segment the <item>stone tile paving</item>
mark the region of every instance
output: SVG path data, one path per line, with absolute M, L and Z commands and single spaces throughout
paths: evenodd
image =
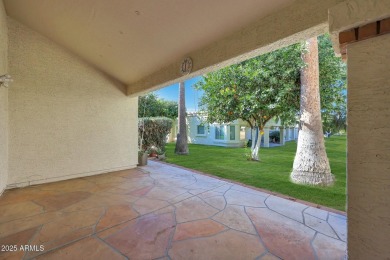
M 346 216 L 333 213 L 281 198 L 253 189 L 183 169 L 156 162 L 149 162 L 148 166 L 135 169 L 6 191 L 0 199 L 0 259 L 202 259 L 344 259 L 346 247 Z M 20 250 L 22 245 L 30 245 L 29 250 Z

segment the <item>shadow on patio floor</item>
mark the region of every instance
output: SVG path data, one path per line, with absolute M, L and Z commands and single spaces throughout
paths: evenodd
M 144 259 L 328 259 L 344 259 L 346 245 L 346 216 L 340 215 L 274 196 L 269 194 L 158 162 L 150 162 L 148 166 L 135 169 L 5 191 L 0 200 L 0 259 Z

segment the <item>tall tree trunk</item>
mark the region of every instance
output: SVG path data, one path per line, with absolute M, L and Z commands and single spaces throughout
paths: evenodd
M 189 153 L 187 138 L 186 117 L 185 96 L 185 91 L 184 82 L 180 82 L 179 85 L 179 96 L 178 117 L 178 122 L 179 132 L 177 135 L 176 145 L 175 149 L 175 153 L 178 154 L 184 155 Z
M 306 65 L 301 72 L 301 78 L 300 129 L 298 139 L 297 149 L 293 166 L 293 170 L 291 174 L 291 179 L 294 183 L 327 186 L 333 184 L 334 176 L 331 174 L 330 167 L 325 148 L 322 125 L 320 105 L 319 84 L 319 72 L 318 49 L 317 38 L 314 37 L 306 41 L 306 52 L 301 55 Z

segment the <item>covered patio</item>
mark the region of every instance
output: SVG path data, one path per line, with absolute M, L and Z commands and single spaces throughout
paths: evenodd
M 342 217 L 259 193 L 242 192 L 219 181 L 191 174 L 182 176 L 181 169 L 173 172 L 151 166 L 142 170 L 136 167 L 138 154 L 137 132 L 139 95 L 216 70 L 324 33 L 330 33 L 335 51 L 348 61 L 348 112 L 347 169 L 348 255 L 349 259 L 387 259 L 390 254 L 390 216 L 389 212 L 390 160 L 390 73 L 390 0 L 312 0 L 244 1 L 172 0 L 150 1 L 139 0 L 123 1 L 93 0 L 76 1 L 54 0 L 0 0 L 0 155 L 1 245 L 12 245 L 15 240 L 32 245 L 44 245 L 45 252 L 30 252 L 24 257 L 31 258 L 38 253 L 45 257 L 61 258 L 57 254 L 73 258 L 104 258 L 106 253 L 122 257 L 122 253 L 152 252 L 157 255 L 141 255 L 137 258 L 182 257 L 204 258 L 203 254 L 222 258 L 227 255 L 232 258 L 268 257 L 299 258 L 339 255 L 326 250 L 324 239 L 343 245 L 345 239 L 335 223 L 346 223 Z M 211 227 L 201 229 L 198 220 Z M 9 257 L 8 252 L 0 252 L 0 258 Z M 367 142 L 367 132 L 372 135 Z
M 1 252 L 0 259 L 256 259 L 344 259 L 346 252 L 346 216 L 275 196 L 267 193 L 170 165 L 152 161 L 146 166 L 134 169 L 40 185 L 6 191 L 0 199 L 0 245 L 18 246 L 16 252 Z M 26 251 L 20 250 L 21 245 Z

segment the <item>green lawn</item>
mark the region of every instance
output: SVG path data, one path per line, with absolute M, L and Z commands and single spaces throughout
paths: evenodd
M 346 136 L 333 136 L 326 140 L 326 148 L 332 171 L 336 178 L 335 186 L 329 187 L 320 187 L 306 186 L 294 184 L 289 181 L 289 175 L 291 171 L 296 148 L 296 142 L 287 142 L 285 146 L 270 148 L 260 148 L 260 154 L 261 162 L 247 161 L 244 155 L 249 151 L 244 148 L 227 148 L 221 147 L 190 144 L 189 146 L 190 154 L 185 156 L 174 155 L 174 150 L 175 144 L 171 143 L 167 145 L 167 162 L 189 168 L 220 177 L 240 182 L 249 185 L 290 196 L 299 199 L 340 210 L 345 211 L 346 197 Z

